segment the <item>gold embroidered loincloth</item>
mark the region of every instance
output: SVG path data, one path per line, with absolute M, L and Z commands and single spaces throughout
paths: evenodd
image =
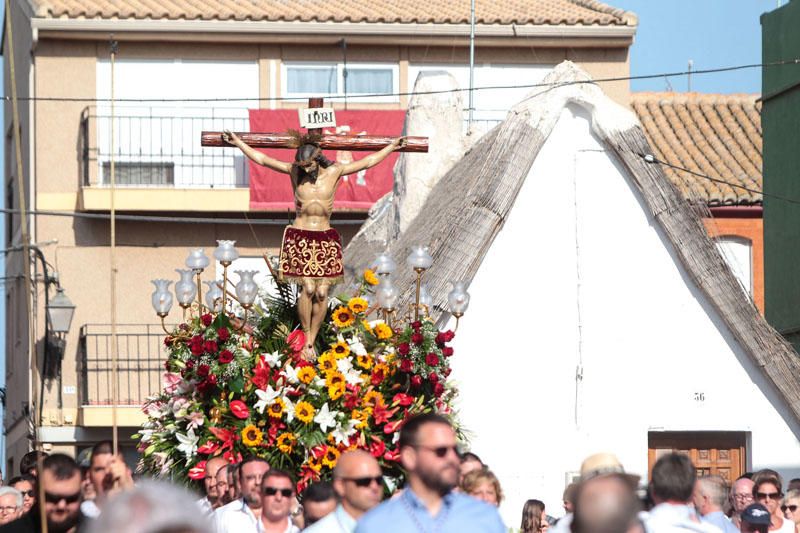
M 302 284 L 304 279 L 328 280 L 332 285 L 342 281 L 344 272 L 343 267 L 341 238 L 337 231 L 332 228 L 325 231 L 304 230 L 287 226 L 284 232 L 280 256 L 279 281 Z

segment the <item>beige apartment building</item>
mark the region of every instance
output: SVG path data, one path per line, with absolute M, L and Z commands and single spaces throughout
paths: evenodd
M 120 439 L 133 456 L 132 435 L 143 419 L 140 403 L 161 385 L 163 332 L 150 305 L 153 278 L 176 278 L 190 247 L 205 247 L 210 256 L 217 238 L 235 239 L 247 268 L 257 265 L 264 250 L 276 252 L 288 214 L 250 211 L 247 163 L 232 150 L 199 148 L 200 130 L 248 129 L 247 108 L 299 107 L 304 97 L 340 94 L 347 87 L 349 109 L 403 109 L 417 74 L 429 70 L 448 70 L 465 87 L 469 79 L 470 2 L 408 0 L 399 12 L 397 3 L 332 0 L 326 3 L 263 1 L 202 2 L 179 0 L 162 3 L 133 0 L 11 0 L 17 90 L 20 98 L 21 147 L 26 204 L 38 214 L 29 218 L 29 232 L 47 264 L 50 283 L 44 279 L 41 260 L 26 261 L 20 251 L 7 252 L 6 318 L 7 403 L 5 418 L 8 475 L 17 470 L 20 457 L 31 448 L 39 409 L 42 423 L 38 433 L 46 448 L 74 453 L 111 434 L 111 377 L 110 222 L 111 196 L 108 184 L 111 156 L 111 39 L 120 43 L 114 66 L 116 196 L 116 244 Z M 475 34 L 475 86 L 534 84 L 555 64 L 570 58 L 597 78 L 628 76 L 630 51 L 637 25 L 635 16 L 593 0 L 525 0 L 511 3 L 477 0 Z M 55 278 L 75 305 L 74 319 L 60 346 L 48 348 L 48 368 L 41 380 L 46 340 L 60 336 L 45 329 L 45 292 L 55 297 Z M 528 89 L 475 91 L 475 121 L 497 121 Z M 19 209 L 11 106 L 5 103 L 5 164 L 6 208 Z M 23 267 L 33 272 L 34 346 L 29 345 Z M 353 235 L 367 213 L 349 211 L 335 214 L 345 241 Z M 20 246 L 20 216 L 7 214 L 6 249 Z M 620 103 L 630 101 L 627 80 L 602 86 Z M 124 220 L 125 214 L 180 218 L 172 221 Z M 9 47 L 5 43 L 5 94 L 10 96 Z M 360 98 L 364 92 L 387 94 L 380 98 Z

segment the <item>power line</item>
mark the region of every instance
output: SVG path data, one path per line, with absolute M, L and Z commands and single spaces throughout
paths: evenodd
M 768 68 L 786 65 L 800 65 L 800 58 L 763 63 L 746 64 L 706 69 L 669 72 L 642 75 L 613 77 L 553 83 L 538 83 L 514 85 L 498 85 L 467 88 L 389 93 L 374 93 L 357 95 L 358 99 L 378 98 L 455 93 L 489 90 L 524 89 L 541 88 L 554 88 L 582 84 L 593 84 L 695 75 L 720 73 L 755 68 Z M 115 103 L 171 103 L 240 102 L 301 101 L 306 101 L 308 97 L 277 96 L 279 97 L 233 98 L 123 98 L 115 99 Z M 111 98 L 79 97 L 52 97 L 35 96 L 17 98 L 22 101 L 75 102 L 111 102 Z M 354 95 L 337 94 L 324 96 L 328 100 L 342 100 L 348 98 L 352 99 Z M 10 100 L 10 96 L 3 96 L 3 100 Z

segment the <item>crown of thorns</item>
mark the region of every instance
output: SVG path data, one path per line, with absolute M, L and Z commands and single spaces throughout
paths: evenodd
M 305 159 L 292 163 L 295 165 L 305 169 L 311 166 L 320 155 L 321 155 L 322 151 L 319 145 L 322 136 L 318 133 L 308 133 L 304 134 L 296 130 L 289 129 L 288 134 L 293 138 L 290 142 L 290 147 L 294 148 L 298 148 L 304 145 L 313 145 L 315 148 L 311 155 Z

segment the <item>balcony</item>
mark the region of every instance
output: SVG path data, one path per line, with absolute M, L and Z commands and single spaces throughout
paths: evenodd
M 117 325 L 117 388 L 119 425 L 139 425 L 145 420 L 140 408 L 147 397 L 161 391 L 161 377 L 164 371 L 163 364 L 166 356 L 163 350 L 164 333 L 160 325 L 143 324 L 137 325 Z M 81 410 L 80 424 L 86 426 L 111 426 L 112 382 L 111 326 L 106 324 L 88 324 L 81 327 L 78 363 L 79 389 L 79 403 Z
M 248 110 L 240 108 L 118 106 L 113 117 L 115 177 L 115 208 L 124 211 L 245 211 L 249 209 L 249 172 L 246 158 L 239 151 L 200 147 L 200 133 L 204 130 L 224 130 L 247 131 L 249 127 Z M 82 169 L 80 206 L 85 211 L 106 211 L 110 209 L 110 183 L 112 119 L 110 109 L 102 106 L 90 106 L 82 112 L 80 133 Z

